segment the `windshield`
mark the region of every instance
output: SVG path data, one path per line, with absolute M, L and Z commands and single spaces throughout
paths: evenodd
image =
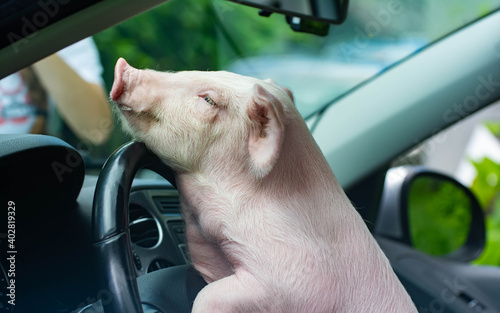
M 297 106 L 302 115 L 307 118 L 339 96 L 427 45 L 500 7 L 500 0 L 485 0 L 475 1 L 459 0 L 431 1 L 393 0 L 389 1 L 371 0 L 350 1 L 348 16 L 344 24 L 330 26 L 329 34 L 325 37 L 293 32 L 282 15 L 274 14 L 266 18 L 258 15 L 258 10 L 226 1 L 216 0 L 212 1 L 173 1 L 96 36 L 97 43 L 103 50 L 107 62 L 111 62 L 122 56 L 138 67 L 146 67 L 164 70 L 226 70 L 260 78 L 270 78 L 293 91 Z M 108 72 L 107 83 L 111 84 L 113 74 Z M 114 43 L 110 52 L 109 41 Z

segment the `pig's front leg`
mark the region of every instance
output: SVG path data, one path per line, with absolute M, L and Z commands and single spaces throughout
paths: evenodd
M 188 218 L 186 220 L 186 235 L 190 257 L 194 267 L 202 276 L 207 283 L 209 283 L 231 275 L 234 273 L 232 267 L 222 253 L 219 246 L 209 240 L 205 234 L 201 230 L 197 222 Z
M 209 284 L 201 290 L 194 302 L 192 313 L 260 313 L 268 312 L 279 313 L 282 311 L 274 311 L 270 300 L 271 298 L 264 290 L 261 285 L 248 272 L 242 271 L 238 271 L 234 274 Z

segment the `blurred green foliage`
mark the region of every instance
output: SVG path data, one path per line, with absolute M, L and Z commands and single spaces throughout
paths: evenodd
M 490 130 L 490 131 L 495 137 L 500 138 L 500 122 L 496 121 L 486 121 L 485 124 L 486 128 Z
M 455 184 L 441 178 L 433 176 L 420 176 L 413 181 L 409 191 L 408 202 L 408 211 L 409 231 L 413 246 L 419 250 L 432 255 L 445 255 L 454 252 L 464 244 L 467 238 L 469 232 L 471 221 L 471 204 L 469 198 L 465 192 Z
M 484 158 L 479 161 L 471 161 L 477 171 L 477 175 L 471 187 L 472 192 L 475 194 L 485 214 L 486 228 L 486 245 L 484 250 L 480 257 L 475 262 L 476 264 L 493 265 L 500 265 L 500 186 L 499 182 L 500 174 L 500 165 L 489 158 Z

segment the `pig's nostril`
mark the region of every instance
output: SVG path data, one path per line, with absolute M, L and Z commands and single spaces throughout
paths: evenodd
M 129 67 L 128 63 L 123 58 L 119 58 L 115 66 L 115 75 L 113 85 L 110 94 L 110 96 L 113 101 L 117 101 L 120 97 L 123 92 L 124 88 L 123 74 L 126 68 Z
M 119 108 L 123 111 L 132 111 L 132 108 L 129 107 L 124 105 L 120 105 Z

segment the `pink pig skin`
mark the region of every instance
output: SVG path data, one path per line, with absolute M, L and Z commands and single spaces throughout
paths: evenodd
M 188 244 L 193 264 L 208 283 L 195 300 L 193 312 L 206 313 L 267 312 L 271 313 L 384 312 L 417 312 L 410 298 L 392 270 L 388 261 L 346 196 L 293 103 L 290 92 L 268 80 L 263 81 L 226 72 L 185 72 L 171 73 L 134 69 L 123 59 L 118 59 L 111 96 L 124 117 L 124 127 L 138 140 L 142 141 L 175 171 L 185 221 Z

